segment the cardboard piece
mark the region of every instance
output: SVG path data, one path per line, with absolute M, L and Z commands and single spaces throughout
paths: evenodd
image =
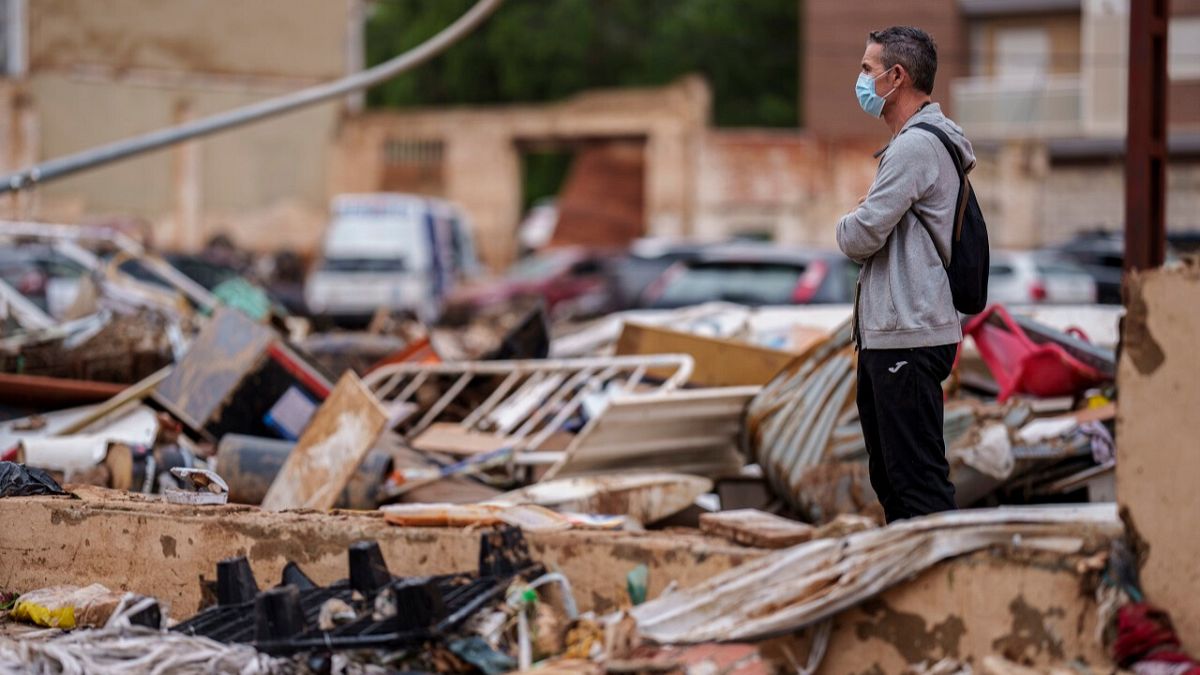
M 326 401 L 316 412 L 269 489 L 261 506 L 266 510 L 305 508 L 325 510 L 332 508 L 343 489 L 386 425 L 388 418 L 386 411 L 353 372 L 346 372 Z
M 706 337 L 664 328 L 626 322 L 617 343 L 617 355 L 687 354 L 693 357 L 696 365 L 688 384 L 700 387 L 728 387 L 750 385 L 765 385 L 784 367 L 795 358 L 796 353 L 765 348 L 738 341 Z M 651 369 L 649 376 L 663 378 L 664 374 Z
M 779 516 L 755 509 L 735 510 L 704 514 L 700 516 L 700 528 L 702 532 L 727 539 L 736 543 L 763 548 L 784 548 L 808 541 L 814 537 L 815 528 L 808 524 L 783 518 Z

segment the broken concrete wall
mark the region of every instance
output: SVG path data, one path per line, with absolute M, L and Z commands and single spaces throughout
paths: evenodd
M 543 104 L 446 107 L 374 112 L 350 118 L 340 127 L 335 161 L 331 169 L 332 192 L 408 191 L 430 187 L 425 183 L 396 183 L 395 163 L 429 161 L 429 173 L 441 176 L 436 194 L 461 204 L 475 226 L 477 244 L 484 262 L 495 268 L 506 266 L 516 255 L 515 231 L 521 216 L 521 149 L 527 147 L 570 149 L 598 141 L 634 141 L 644 148 L 643 197 L 645 229 L 650 235 L 685 236 L 692 218 L 694 165 L 700 138 L 709 121 L 712 94 L 702 79 L 690 75 L 665 86 L 586 91 L 560 102 Z
M 60 498 L 0 499 L 0 522 L 24 526 L 0 528 L 0 589 L 30 589 L 59 584 L 100 584 L 156 597 L 169 604 L 172 617 L 187 617 L 200 606 L 202 580 L 214 580 L 218 560 L 246 554 L 262 587 L 276 584 L 287 561 L 296 561 L 313 580 L 324 585 L 347 576 L 347 547 L 356 540 L 377 539 L 390 569 L 397 575 L 438 574 L 477 569 L 480 531 L 467 528 L 404 528 L 388 525 L 377 512 L 321 514 L 313 512 L 268 513 L 245 506 L 192 507 L 164 504 L 137 495 L 73 486 L 83 500 Z M 615 610 L 626 597 L 626 574 L 642 563 L 649 567 L 649 594 L 655 597 L 673 580 L 688 586 L 737 565 L 760 552 L 696 536 L 586 532 L 527 534 L 532 556 L 548 568 L 561 570 L 573 581 L 580 610 Z
M 169 604 L 172 617 L 187 617 L 200 605 L 202 582 L 214 580 L 216 562 L 229 556 L 247 555 L 261 586 L 275 584 L 286 561 L 294 560 L 319 584 L 346 577 L 346 546 L 359 539 L 377 539 L 391 571 L 405 576 L 473 569 L 478 563 L 479 530 L 467 528 L 404 528 L 387 525 L 377 513 L 264 512 L 251 507 L 191 507 L 162 504 L 144 497 L 93 488 L 75 488 L 81 499 L 40 497 L 0 500 L 0 521 L 19 525 L 0 529 L 0 590 L 24 590 L 64 583 L 87 585 L 94 582 L 158 597 Z M 947 561 L 835 618 L 830 646 L 820 673 L 895 673 L 911 662 L 949 657 L 978 662 L 983 656 L 997 653 L 1036 665 L 1076 659 L 1098 667 L 1106 662 L 1095 631 L 1096 605 L 1075 568 L 1076 556 L 1050 556 L 995 550 Z M 649 568 L 649 597 L 658 597 L 673 581 L 685 588 L 763 554 L 765 550 L 732 546 L 712 538 L 676 533 L 573 532 L 526 534 L 534 559 L 569 576 L 580 608 L 605 613 L 627 605 L 626 574 L 642 563 Z M 796 656 L 804 657 L 804 636 L 783 642 Z
M 1200 540 L 1195 533 L 1195 519 L 1200 510 L 1200 434 L 1195 417 L 1200 408 L 1200 351 L 1195 348 L 1200 325 L 1200 263 L 1194 258 L 1185 269 L 1156 270 L 1132 277 L 1128 286 L 1122 352 L 1118 373 L 1119 398 L 1117 428 L 1117 495 L 1137 530 L 1149 546 L 1149 554 L 1141 576 L 1148 600 L 1168 608 L 1186 647 L 1193 652 L 1200 649 L 1200 555 Z
M 117 0 L 101 3 L 84 0 L 43 0 L 27 3 L 28 69 L 14 81 L 20 90 L 20 108 L 2 107 L 10 133 L 0 134 L 0 156 L 9 165 L 42 161 L 248 104 L 343 75 L 351 65 L 350 53 L 361 37 L 352 19 L 354 0 L 266 0 L 249 4 L 235 0 Z M 318 242 L 328 199 L 326 174 L 341 104 L 340 100 L 196 143 L 185 144 L 74 176 L 38 189 L 36 216 L 58 220 L 137 219 L 156 245 L 177 249 L 196 249 L 212 236 L 224 232 L 248 248 L 273 249 L 283 243 L 304 250 Z
M 32 71 L 87 68 L 120 71 L 149 70 L 268 77 L 331 79 L 345 72 L 348 0 L 171 0 L 167 3 L 160 0 L 38 0 L 28 3 L 29 64 Z
M 999 654 L 1018 662 L 1041 666 L 1076 660 L 1100 668 L 1109 662 L 1100 644 L 1096 626 L 1098 615 L 1095 601 L 1074 568 L 1072 557 L 1041 555 L 1015 560 L 994 552 L 983 552 L 937 565 L 916 577 L 855 608 L 835 617 L 831 640 L 819 674 L 849 674 L 902 673 L 907 665 L 950 658 L 979 664 L 984 655 Z

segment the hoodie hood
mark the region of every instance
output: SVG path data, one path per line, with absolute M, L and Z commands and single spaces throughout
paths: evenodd
M 964 163 L 965 170 L 969 172 L 974 168 L 976 160 L 971 143 L 966 137 L 961 127 L 943 114 L 939 103 L 931 103 L 921 109 L 906 122 L 900 133 L 904 133 L 910 126 L 919 123 L 926 123 L 931 124 L 943 130 L 958 149 Z

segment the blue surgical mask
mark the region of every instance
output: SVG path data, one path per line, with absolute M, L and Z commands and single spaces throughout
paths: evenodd
M 886 101 L 887 96 L 894 92 L 895 88 L 883 96 L 877 95 L 874 81 L 891 71 L 890 69 L 873 78 L 868 73 L 860 73 L 856 85 L 856 94 L 861 108 L 868 114 L 876 118 L 880 117 Z

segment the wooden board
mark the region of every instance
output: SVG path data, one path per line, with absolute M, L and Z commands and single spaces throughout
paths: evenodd
M 701 387 L 726 387 L 750 385 L 765 385 L 785 366 L 795 358 L 795 353 L 770 349 L 736 341 L 701 336 L 669 329 L 626 322 L 617 343 L 617 355 L 688 354 L 695 360 L 695 367 L 689 383 Z M 651 371 L 649 376 L 663 378 L 670 374 Z
M 702 532 L 727 539 L 741 544 L 763 548 L 784 548 L 808 541 L 813 538 L 815 530 L 813 526 L 755 509 L 736 510 L 702 514 L 700 518 L 700 528 Z
M 410 442 L 411 447 L 419 451 L 441 453 L 459 456 L 467 456 L 481 454 L 501 449 L 510 444 L 508 437 L 466 429 L 455 423 L 434 423 Z
M 266 511 L 298 508 L 329 509 L 334 505 L 339 495 L 387 423 L 388 414 L 353 372 L 347 372 L 321 407 L 316 412 L 265 496 L 262 506 Z

